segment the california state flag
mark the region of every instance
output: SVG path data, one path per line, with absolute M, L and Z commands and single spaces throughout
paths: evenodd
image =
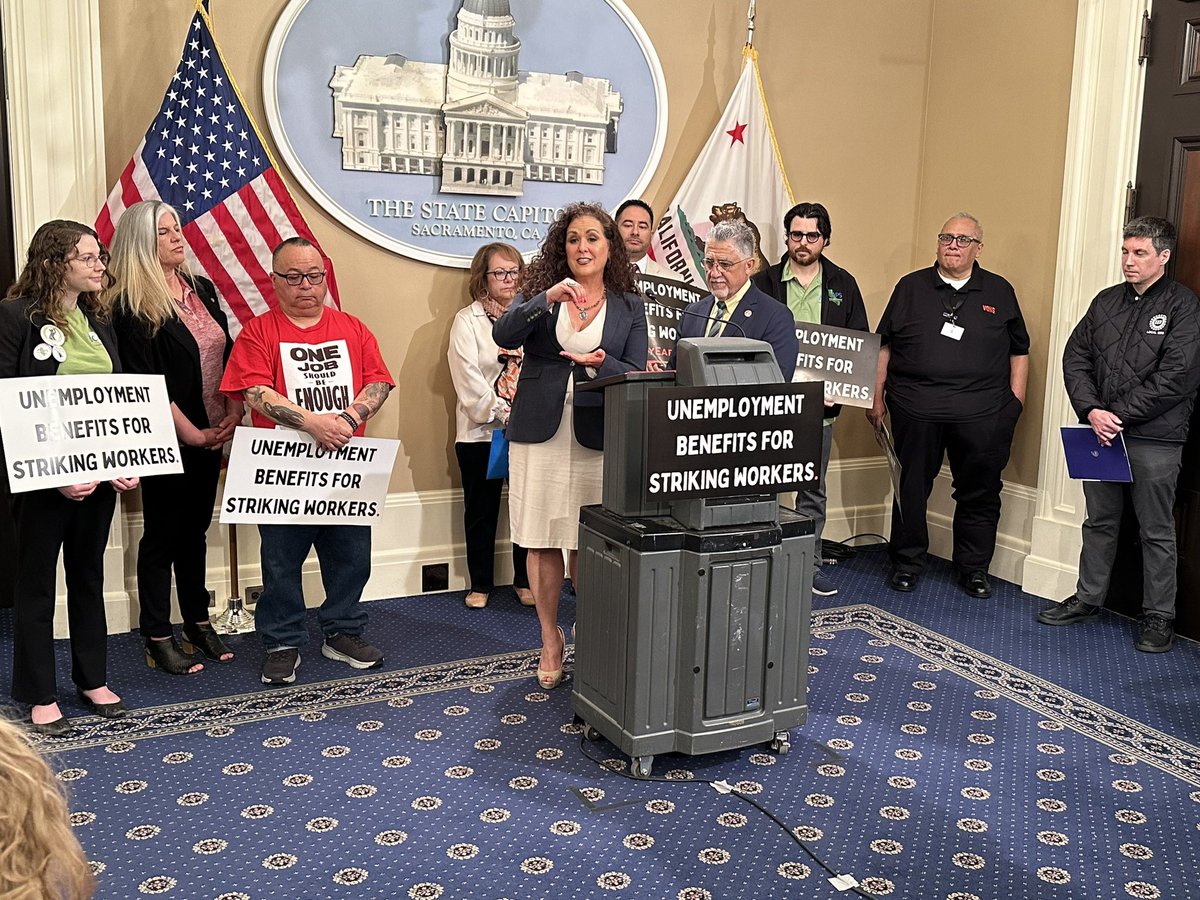
M 770 264 L 776 262 L 783 254 L 782 216 L 795 203 L 783 167 L 767 107 L 757 63 L 757 51 L 747 45 L 741 75 L 723 115 L 659 223 L 650 252 L 659 265 L 669 269 L 676 279 L 700 286 L 705 285 L 702 264 L 706 234 L 717 221 L 744 217 L 759 235 L 760 252 Z

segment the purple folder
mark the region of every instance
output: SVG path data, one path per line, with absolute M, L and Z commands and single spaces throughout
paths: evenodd
M 1133 479 L 1123 436 L 1119 433 L 1110 446 L 1103 446 L 1089 425 L 1061 426 L 1061 434 L 1070 479 L 1131 483 Z

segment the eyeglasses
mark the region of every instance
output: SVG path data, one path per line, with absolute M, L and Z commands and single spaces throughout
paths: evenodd
M 105 253 L 97 255 L 91 254 L 81 256 L 73 257 L 71 261 L 79 262 L 85 267 L 90 269 L 95 268 L 97 263 L 106 267 L 110 260 L 110 256 Z
M 286 274 L 273 271 L 274 275 L 285 280 L 288 285 L 295 286 L 299 286 L 303 281 L 307 280 L 310 285 L 320 285 L 324 280 L 326 276 L 326 272 L 322 271 L 318 272 L 302 273 L 288 273 Z
M 736 260 L 720 260 L 706 257 L 702 259 L 702 265 L 706 270 L 710 270 L 718 268 L 724 272 L 728 272 L 740 263 L 745 262 L 747 258 Z
M 940 233 L 937 237 L 939 244 L 944 246 L 948 246 L 952 243 L 961 248 L 965 248 L 974 243 L 982 244 L 981 240 L 972 236 L 957 234 Z
M 792 241 L 807 243 L 816 243 L 824 236 L 819 232 L 788 231 L 785 236 Z
M 498 280 L 503 281 L 509 281 L 517 279 L 520 273 L 519 270 L 490 270 L 485 272 L 486 275 L 494 277 Z

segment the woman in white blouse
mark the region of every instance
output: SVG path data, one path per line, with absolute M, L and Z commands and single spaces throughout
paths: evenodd
M 461 474 L 464 497 L 464 520 L 470 588 L 464 602 L 471 608 L 484 608 L 494 585 L 494 563 L 497 525 L 503 480 L 486 478 L 493 430 L 506 427 L 523 355 L 520 349 L 499 348 L 492 338 L 492 324 L 511 304 L 524 263 L 517 249 L 505 243 L 490 243 L 477 250 L 470 268 L 468 291 L 471 303 L 456 314 L 451 330 L 448 360 L 457 396 L 455 450 Z M 514 588 L 522 604 L 529 606 L 535 604 L 526 573 L 526 550 L 513 543 Z

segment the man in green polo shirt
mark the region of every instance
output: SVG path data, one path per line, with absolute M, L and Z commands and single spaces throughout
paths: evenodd
M 855 278 L 825 257 L 823 251 L 830 244 L 831 226 L 828 211 L 821 203 L 805 202 L 796 205 L 784 215 L 784 224 L 787 252 L 780 262 L 755 276 L 754 283 L 761 290 L 787 306 L 796 322 L 815 323 L 864 331 L 870 331 L 863 299 Z M 823 433 L 820 483 L 817 489 L 797 493 L 796 510 L 814 521 L 817 548 L 812 592 L 822 596 L 837 594 L 837 586 L 820 568 L 821 557 L 820 548 L 826 509 L 826 477 L 832 444 L 834 422 L 841 411 L 841 405 L 826 403 Z

